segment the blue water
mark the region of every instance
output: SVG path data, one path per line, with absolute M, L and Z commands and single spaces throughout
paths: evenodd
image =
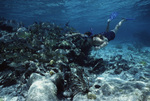
M 121 40 L 119 39 L 128 40 L 132 40 L 133 36 L 133 34 L 141 31 L 145 31 L 149 33 L 150 19 L 150 0 L 0 0 L 0 16 L 2 16 L 8 19 L 13 19 L 18 21 L 22 21 L 26 26 L 31 24 L 36 21 L 36 22 L 47 21 L 56 23 L 62 26 L 67 22 L 69 21 L 69 25 L 72 26 L 80 32 L 83 33 L 90 30 L 90 28 L 93 28 L 94 33 L 99 33 L 105 31 L 106 27 L 106 24 L 107 20 L 112 12 L 117 12 L 118 14 L 117 18 L 112 21 L 111 24 L 110 29 L 113 29 L 116 24 L 120 21 L 122 17 L 131 18 L 135 18 L 135 20 L 125 22 L 122 27 L 121 27 L 115 40 Z

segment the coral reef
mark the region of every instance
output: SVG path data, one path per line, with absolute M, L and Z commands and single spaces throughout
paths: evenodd
M 4 30 L 4 26 L 0 27 L 0 36 L 1 34 L 0 41 L 1 47 L 0 51 L 1 55 L 0 62 L 0 69 L 2 77 L 0 79 L 0 84 L 4 87 L 10 86 L 19 83 L 20 85 L 25 84 L 26 84 L 29 78 L 32 73 L 39 73 L 40 75 L 44 75 L 49 71 L 50 76 L 52 76 L 60 70 L 63 74 L 64 81 L 63 83 L 63 87 L 58 87 L 61 85 L 55 85 L 60 89 L 58 90 L 63 90 L 57 95 L 63 96 L 62 91 L 67 92 L 71 90 L 70 98 L 71 96 L 71 98 L 76 94 L 79 92 L 87 92 L 89 87 L 86 73 L 84 73 L 84 69 L 78 65 L 80 64 L 85 65 L 87 62 L 89 49 L 85 49 L 85 41 L 81 34 L 79 34 L 75 36 L 71 33 L 75 31 L 75 30 L 71 28 L 67 27 L 67 31 L 61 27 L 57 25 L 46 22 L 42 22 L 44 23 L 35 23 L 27 28 L 21 26 L 16 30 L 10 31 L 10 29 L 6 27 L 10 25 L 8 24 L 7 23 Z M 3 20 L 0 21 L 4 23 L 8 21 L 2 19 Z M 12 26 L 12 29 L 14 29 L 14 26 Z

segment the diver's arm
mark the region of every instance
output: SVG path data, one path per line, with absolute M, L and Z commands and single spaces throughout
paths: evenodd
M 100 49 L 104 47 L 108 44 L 108 39 L 104 37 L 103 38 L 105 39 L 100 41 L 98 46 L 94 47 L 97 49 Z
M 107 42 L 102 43 L 100 46 L 96 46 L 95 49 L 100 49 L 104 47 L 109 43 Z
M 104 43 L 100 45 L 100 48 L 105 47 L 108 43 L 108 41 L 104 41 L 106 42 L 102 42 Z
M 107 45 L 108 43 L 108 39 L 106 37 L 102 37 L 104 38 L 103 47 Z

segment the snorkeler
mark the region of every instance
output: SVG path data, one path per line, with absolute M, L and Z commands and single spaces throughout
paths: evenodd
M 115 38 L 116 34 L 118 31 L 118 30 L 123 23 L 125 21 L 130 20 L 134 20 L 134 18 L 126 18 L 128 19 L 124 18 L 117 24 L 113 30 L 109 30 L 109 25 L 111 21 L 115 18 L 116 18 L 117 14 L 116 12 L 113 12 L 110 17 L 107 21 L 107 25 L 106 30 L 105 32 L 98 34 L 92 36 L 91 44 L 97 49 L 99 49 L 107 45 L 109 41 L 113 40 Z M 93 35 L 91 34 L 93 33 L 89 34 L 91 32 L 88 32 L 88 35 Z
M 115 37 L 118 30 L 124 21 L 126 21 L 126 19 L 122 19 L 115 27 L 114 29 L 109 31 L 109 25 L 112 19 L 108 19 L 107 22 L 107 27 L 105 32 L 98 34 L 92 36 L 91 39 L 92 37 L 91 44 L 97 49 L 99 49 L 107 45 L 109 41 L 113 40 Z
M 116 18 L 117 14 L 115 11 L 114 13 L 112 13 L 110 17 L 107 21 L 107 25 L 106 30 L 105 32 L 93 35 L 92 30 L 87 32 L 83 34 L 79 33 L 76 33 L 66 34 L 66 37 L 69 37 L 67 38 L 71 37 L 80 36 L 85 39 L 85 43 L 87 43 L 83 46 L 87 47 L 86 46 L 89 48 L 94 46 L 94 48 L 98 49 L 102 48 L 107 45 L 109 41 L 113 40 L 115 38 L 116 34 L 118 31 L 118 30 L 123 23 L 124 21 L 131 20 L 135 20 L 133 19 L 127 19 L 123 18 L 115 27 L 113 30 L 109 30 L 109 26 L 111 21 L 115 18 Z M 82 50 L 87 50 L 87 48 L 85 48 Z

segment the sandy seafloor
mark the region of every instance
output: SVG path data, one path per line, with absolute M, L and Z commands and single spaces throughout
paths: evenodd
M 141 47 L 137 46 L 138 44 L 135 45 L 130 43 L 114 42 L 110 42 L 105 48 L 97 50 L 92 50 L 91 55 L 93 57 L 98 58 L 102 58 L 107 61 L 110 61 L 112 57 L 117 56 L 121 56 L 121 60 L 122 59 L 126 60 L 132 63 L 130 64 L 131 63 L 127 64 L 131 67 L 129 70 L 121 72 L 120 74 L 114 74 L 114 70 L 112 69 L 109 70 L 99 75 L 96 75 L 96 83 L 94 84 L 98 84 L 102 85 L 107 88 L 106 93 L 107 91 L 106 95 L 103 90 L 103 95 L 100 89 L 95 91 L 96 92 L 98 96 L 96 101 L 150 101 L 150 47 Z M 142 49 L 137 49 L 140 48 Z
M 145 46 L 138 47 L 133 44 L 128 43 L 116 42 L 110 42 L 107 46 L 101 49 L 96 50 L 92 50 L 91 55 L 92 56 L 96 58 L 103 58 L 103 59 L 108 61 L 110 58 L 111 57 L 119 55 L 122 55 L 122 58 L 129 61 L 133 59 L 133 60 L 137 62 L 136 66 L 137 65 L 141 65 L 139 63 L 143 61 L 145 61 L 147 65 L 150 65 L 150 47 L 143 47 Z

